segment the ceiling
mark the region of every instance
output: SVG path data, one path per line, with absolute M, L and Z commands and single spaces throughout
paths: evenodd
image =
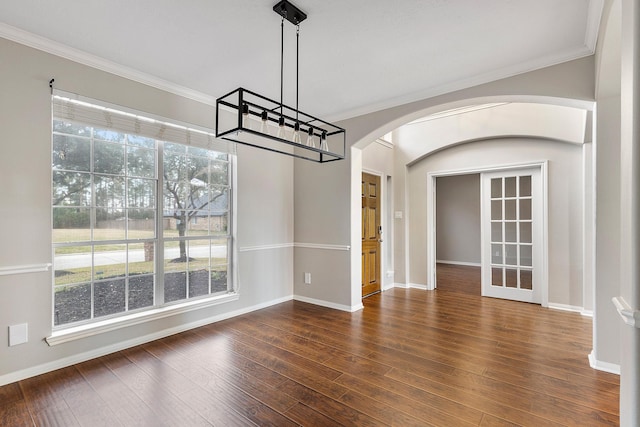
M 421 99 L 593 54 L 604 0 L 348 0 L 292 0 L 309 18 L 300 25 L 300 111 L 331 120 L 342 119 Z M 271 10 L 277 0 L 1 0 L 0 5 L 0 36 L 203 102 L 214 103 L 216 98 L 240 86 L 275 99 L 279 99 L 280 59 L 280 17 Z M 285 104 L 295 106 L 295 27 L 285 21 Z

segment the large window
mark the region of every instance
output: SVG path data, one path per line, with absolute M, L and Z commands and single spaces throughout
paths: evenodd
M 154 132 L 129 132 L 124 124 L 131 120 L 134 131 L 141 117 L 110 110 L 109 115 L 124 120 L 119 127 L 100 125 L 100 108 L 87 104 L 74 104 L 67 98 L 54 103 L 52 165 L 53 271 L 54 327 L 69 326 L 193 299 L 226 294 L 233 291 L 230 269 L 231 237 L 231 188 L 232 154 L 154 137 Z M 155 121 L 153 128 L 163 136 L 167 124 Z M 107 117 L 106 125 L 115 122 Z M 78 109 L 87 114 L 76 114 Z

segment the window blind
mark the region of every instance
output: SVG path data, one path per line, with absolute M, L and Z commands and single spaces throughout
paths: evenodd
M 213 130 L 164 118 L 124 107 L 85 97 L 75 94 L 54 89 L 52 96 L 52 111 L 53 117 L 81 124 L 86 124 L 105 129 L 115 130 L 120 132 L 148 137 L 163 141 L 167 141 L 204 148 L 228 154 L 236 154 L 236 144 L 230 141 L 216 138 Z

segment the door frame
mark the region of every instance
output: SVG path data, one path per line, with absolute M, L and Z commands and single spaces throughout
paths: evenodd
M 382 234 L 381 239 L 383 240 L 380 245 L 380 255 L 381 259 L 380 266 L 380 292 L 384 292 L 394 286 L 385 286 L 387 277 L 386 272 L 389 268 L 386 257 L 387 255 L 387 240 L 392 238 L 391 224 L 388 224 L 387 217 L 388 204 L 386 200 L 387 190 L 387 175 L 379 171 L 362 167 L 360 174 L 365 173 L 380 177 L 380 209 L 381 213 L 380 222 L 382 229 Z
M 541 303 L 542 307 L 548 307 L 548 161 L 543 161 L 485 166 L 462 169 L 428 172 L 427 178 L 427 290 L 435 290 L 437 285 L 436 274 L 436 179 L 440 177 L 473 174 L 481 174 L 485 172 L 507 172 L 514 169 L 533 168 L 539 168 L 541 173 L 542 189 L 542 249 L 541 276 L 542 280 L 541 287 Z M 484 227 L 481 227 L 481 243 L 486 239 Z M 485 264 L 484 251 L 481 251 L 481 265 Z

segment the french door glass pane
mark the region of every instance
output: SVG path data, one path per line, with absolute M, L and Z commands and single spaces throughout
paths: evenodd
M 520 229 L 520 242 L 523 243 L 531 243 L 532 241 L 532 226 L 531 222 L 521 222 L 519 223 Z
M 516 197 L 516 177 L 507 177 L 509 178 L 505 178 L 505 197 Z
M 500 200 L 495 200 L 491 202 L 491 219 L 494 220 L 502 220 L 502 201 Z
M 508 265 L 517 265 L 517 245 L 513 244 L 506 244 L 505 247 L 505 264 Z
M 517 223 L 515 222 L 507 222 L 503 225 L 505 225 L 505 241 L 508 242 L 516 242 L 517 240 Z
M 492 264 L 503 264 L 502 248 L 502 244 L 493 244 L 491 245 L 492 251 Z
M 520 288 L 523 289 L 531 290 L 533 289 L 532 278 L 532 271 L 530 270 L 520 270 Z
M 503 269 L 494 267 L 491 269 L 492 273 L 492 277 L 491 282 L 492 286 L 497 286 L 502 287 L 503 285 Z
M 516 205 L 517 201 L 515 200 L 505 200 L 505 220 L 515 220 L 517 219 L 516 212 Z
M 491 241 L 494 242 L 502 242 L 502 223 L 500 222 L 492 222 L 491 225 Z
M 532 266 L 532 246 L 530 245 L 521 245 L 520 248 L 520 265 L 525 266 Z
M 502 178 L 493 178 L 495 179 L 491 179 L 491 198 L 501 198 L 502 196 Z
M 518 286 L 517 280 L 518 278 L 518 270 L 516 269 L 505 269 L 505 286 L 509 288 L 517 288 Z
M 532 208 L 531 203 L 531 199 L 521 199 L 520 202 L 520 220 L 531 220 L 531 214 Z
M 519 196 L 522 197 L 527 197 L 531 196 L 531 176 L 521 176 L 519 182 Z

